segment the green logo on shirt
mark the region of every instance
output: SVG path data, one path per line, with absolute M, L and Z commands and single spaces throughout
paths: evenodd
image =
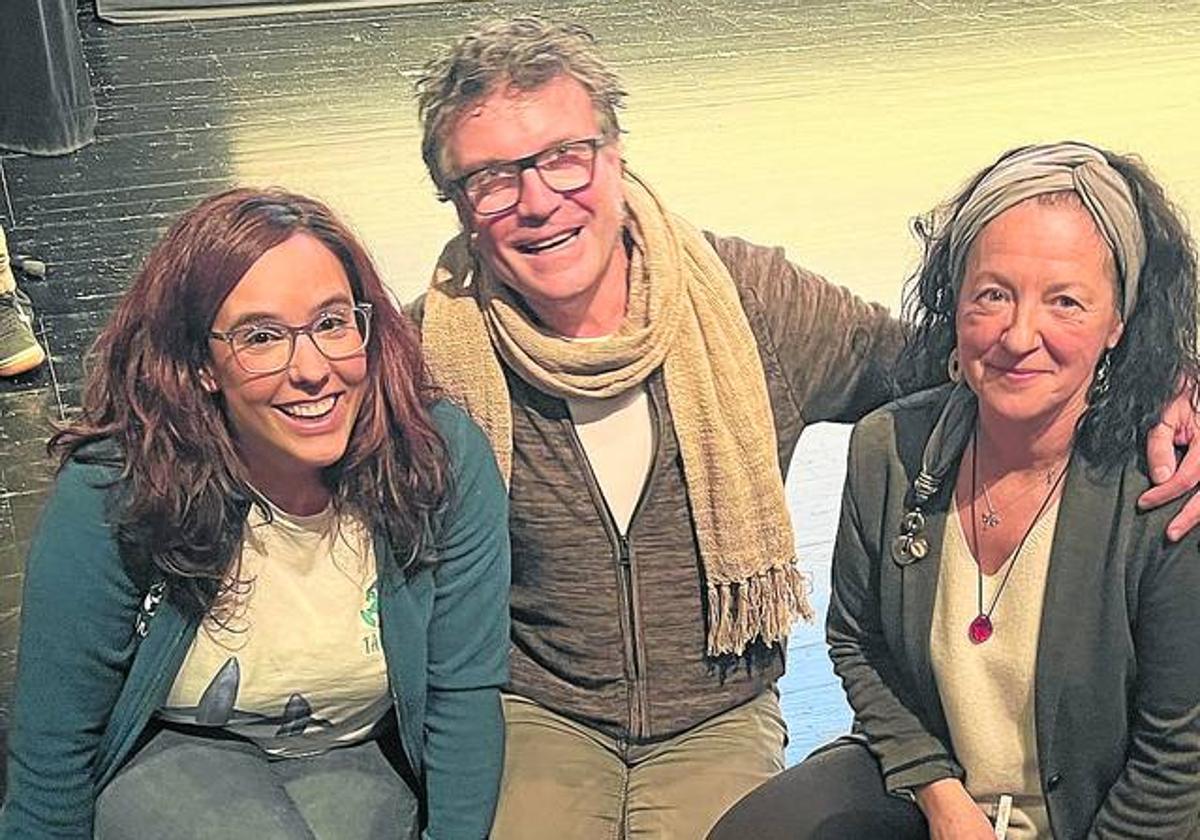
M 366 607 L 360 611 L 360 615 L 365 624 L 372 628 L 378 627 L 378 599 L 377 582 L 372 584 L 366 593 Z

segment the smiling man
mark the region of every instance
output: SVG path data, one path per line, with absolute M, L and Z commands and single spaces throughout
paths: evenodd
M 485 429 L 509 484 L 513 567 L 511 681 L 504 699 L 508 742 L 495 838 L 701 838 L 731 804 L 782 768 L 786 734 L 776 689 L 792 620 L 809 613 L 784 496 L 783 477 L 800 434 L 808 422 L 857 419 L 889 397 L 889 370 L 902 342 L 902 329 L 885 311 L 789 263 L 782 251 L 702 232 L 677 216 L 623 161 L 617 112 L 625 93 L 583 29 L 529 18 L 485 24 L 430 65 L 418 86 L 424 158 L 441 196 L 454 202 L 464 231 L 444 248 L 429 293 L 414 306 L 433 376 Z
M 487 98 L 461 113 L 446 141 L 445 156 L 457 175 L 450 189 L 464 200 L 457 204 L 465 224 L 474 232 L 477 255 L 488 264 L 497 279 L 519 295 L 546 325 L 562 336 L 588 337 L 614 334 L 624 318 L 629 258 L 620 236 L 625 223 L 620 144 L 613 126 L 599 126 L 587 88 L 570 76 L 561 75 L 530 91 L 512 87 Z M 537 182 L 524 189 L 530 177 Z
M 455 204 L 465 231 L 445 248 L 432 289 L 420 304 L 425 346 L 436 379 L 484 425 L 509 479 L 514 560 L 512 680 L 505 701 L 509 740 L 496 838 L 701 837 L 731 803 L 782 768 L 786 732 L 775 687 L 791 622 L 809 612 L 784 498 L 783 474 L 801 430 L 810 421 L 854 419 L 887 397 L 885 370 L 899 347 L 902 333 L 886 312 L 791 265 L 780 251 L 701 233 L 665 208 L 653 189 L 624 166 L 616 111 L 625 93 L 582 29 L 525 18 L 485 26 L 431 65 L 419 88 L 425 159 L 438 190 Z

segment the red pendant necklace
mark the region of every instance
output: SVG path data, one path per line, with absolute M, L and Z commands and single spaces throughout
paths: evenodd
M 1011 557 L 1008 567 L 990 604 L 985 611 L 983 592 L 984 575 L 979 557 L 975 557 L 977 572 L 977 615 L 968 625 L 968 637 L 973 644 L 981 644 L 989 640 L 995 632 L 991 616 L 1007 584 L 1023 548 L 1034 526 L 1042 516 L 1049 505 L 1065 475 L 1067 465 L 1064 464 L 1051 484 L 1050 488 L 1019 542 Z M 977 482 L 977 435 L 972 436 L 971 491 L 971 525 L 975 551 L 978 555 L 981 550 L 976 525 L 977 519 L 975 505 Z

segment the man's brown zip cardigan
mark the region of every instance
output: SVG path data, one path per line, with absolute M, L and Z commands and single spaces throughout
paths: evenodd
M 648 379 L 656 443 L 650 473 L 624 539 L 615 527 L 562 400 L 540 392 L 508 371 L 513 417 L 513 462 L 510 489 L 512 556 L 512 637 L 510 690 L 620 740 L 643 743 L 673 736 L 749 700 L 773 684 L 784 671 L 782 649 L 755 644 L 741 657 L 712 658 L 705 654 L 706 604 L 703 574 L 661 370 Z M 888 373 L 902 342 L 901 327 L 881 308 L 787 262 L 782 250 L 705 234 L 734 279 L 760 353 L 777 432 L 780 470 L 785 474 L 801 431 L 809 422 L 855 420 L 890 397 Z M 420 318 L 423 299 L 412 307 Z

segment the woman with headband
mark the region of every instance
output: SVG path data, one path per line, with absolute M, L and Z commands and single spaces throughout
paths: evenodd
M 854 429 L 836 548 L 827 632 L 831 655 L 855 714 L 855 735 L 824 748 L 743 800 L 719 823 L 712 838 L 738 837 L 1133 838 L 1189 837 L 1200 828 L 1200 558 L 1193 540 L 1170 545 L 1161 536 L 1170 508 L 1141 513 L 1134 502 L 1149 483 L 1138 454 L 1154 417 L 1182 377 L 1196 379 L 1196 257 L 1184 225 L 1148 172 L 1131 159 L 1075 142 L 1020 148 L 981 173 L 948 206 L 917 227 L 927 241 L 925 260 L 906 293 L 906 314 L 915 324 L 907 371 L 945 364 L 952 382 L 879 409 Z

